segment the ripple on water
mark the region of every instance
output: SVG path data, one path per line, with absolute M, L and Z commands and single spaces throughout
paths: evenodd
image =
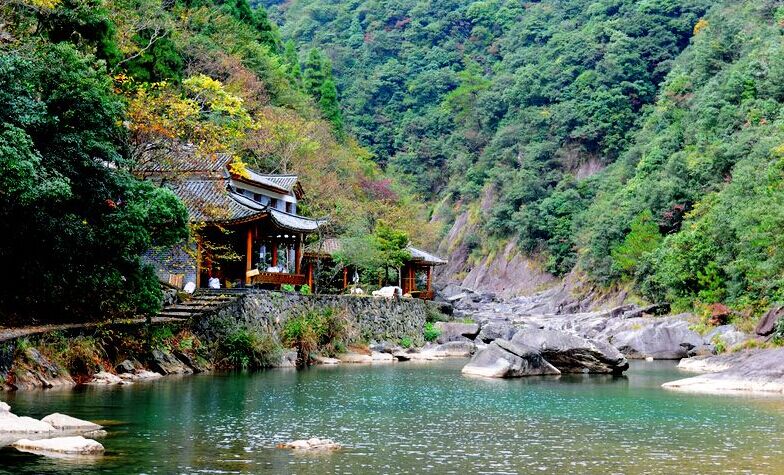
M 273 371 L 252 375 L 210 375 L 129 388 L 121 393 L 109 391 L 16 394 L 11 402 L 20 413 L 66 412 L 77 417 L 108 418 L 122 421 L 122 430 L 113 431 L 104 444 L 118 455 L 99 463 L 104 471 L 114 473 L 455 473 L 636 473 L 667 474 L 676 472 L 715 473 L 784 473 L 784 402 L 749 398 L 686 395 L 660 390 L 660 383 L 679 376 L 670 365 L 637 363 L 625 378 L 583 375 L 503 381 L 468 379 L 460 376 L 461 361 L 428 364 L 363 367 L 317 368 L 303 372 Z M 6 449 L 0 455 L 16 473 L 87 473 L 97 467 L 62 466 L 32 456 L 20 456 Z M 326 454 L 297 454 L 273 448 L 278 442 L 314 436 L 332 438 L 347 447 L 341 452 Z

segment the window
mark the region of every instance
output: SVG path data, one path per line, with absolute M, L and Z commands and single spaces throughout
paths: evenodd
M 271 198 L 270 201 L 269 206 L 273 208 L 278 208 L 278 200 L 275 198 Z
M 254 195 L 253 197 L 255 201 L 260 203 L 262 200 L 262 195 L 258 193 L 254 193 Z
M 285 210 L 287 213 L 291 213 L 293 212 L 292 207 L 292 203 L 290 202 L 286 202 L 285 205 Z

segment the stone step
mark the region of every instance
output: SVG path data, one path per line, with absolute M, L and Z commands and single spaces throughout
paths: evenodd
M 185 319 L 193 317 L 194 315 L 198 315 L 200 312 L 196 313 L 177 311 L 165 309 L 158 313 L 158 317 L 163 317 L 174 318 Z

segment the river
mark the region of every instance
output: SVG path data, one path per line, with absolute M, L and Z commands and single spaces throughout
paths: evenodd
M 461 376 L 462 359 L 429 363 L 402 363 L 377 366 L 319 367 L 303 371 L 277 370 L 251 374 L 209 374 L 115 388 L 88 387 L 75 390 L 21 392 L 3 395 L 17 414 L 40 417 L 55 411 L 105 424 L 110 434 L 103 441 L 107 455 L 97 460 L 50 459 L 0 448 L 0 473 L 80 474 L 84 473 L 143 474 L 197 473 L 201 474 L 288 473 L 314 474 L 501 473 L 654 473 L 784 473 L 784 400 L 776 398 L 689 395 L 661 390 L 660 383 L 685 376 L 670 362 L 634 362 L 625 377 L 576 375 L 505 380 L 472 379 Z M 276 443 L 307 437 L 329 437 L 347 447 L 333 454 L 298 454 L 274 448 Z

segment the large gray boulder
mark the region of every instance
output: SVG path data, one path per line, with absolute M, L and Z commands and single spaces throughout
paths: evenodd
M 558 330 L 538 329 L 525 329 L 515 334 L 511 342 L 524 347 L 528 347 L 538 350 L 545 359 L 562 372 L 567 373 L 621 373 L 629 367 L 627 360 L 617 349 L 605 342 L 597 340 L 583 338 L 577 335 Z
M 434 326 L 440 333 L 436 341 L 437 343 L 442 344 L 455 341 L 460 341 L 473 340 L 479 332 L 479 325 L 475 323 L 441 322 L 436 322 Z
M 624 354 L 631 358 L 640 359 L 650 358 L 657 359 L 681 359 L 702 352 L 710 352 L 709 345 L 702 336 L 690 328 L 691 324 L 686 318 L 674 317 L 655 319 L 629 319 L 622 330 L 616 333 L 607 335 L 610 343 Z
M 775 306 L 768 310 L 758 323 L 754 331 L 758 336 L 768 336 L 773 333 L 779 320 L 784 317 L 784 306 Z
M 533 349 L 520 346 L 506 340 L 497 339 L 475 354 L 468 364 L 463 367 L 462 373 L 467 375 L 494 378 L 510 378 L 539 375 L 559 375 L 560 371 L 543 358 L 541 354 Z
M 492 321 L 482 326 L 482 327 L 477 337 L 477 339 L 485 343 L 489 343 L 498 339 L 511 340 L 514 335 L 519 329 L 507 321 Z
M 781 395 L 784 391 L 784 348 L 771 349 L 748 352 L 741 356 L 728 356 L 722 355 L 715 357 L 717 363 L 711 366 L 708 361 L 703 361 L 703 370 L 721 369 L 720 365 L 726 365 L 723 370 L 662 384 L 664 388 L 688 392 L 709 393 L 744 392 L 775 393 Z

